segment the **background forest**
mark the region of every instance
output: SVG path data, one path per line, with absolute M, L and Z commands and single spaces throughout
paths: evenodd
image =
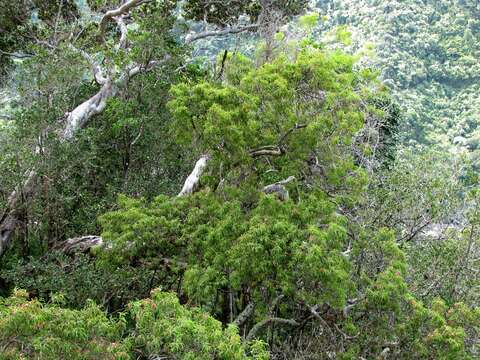
M 480 223 L 479 152 L 480 6 L 477 0 L 36 0 L 0 1 L 0 359 L 480 359 Z

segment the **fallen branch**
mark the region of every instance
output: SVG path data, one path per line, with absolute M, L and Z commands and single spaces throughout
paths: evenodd
M 73 255 L 76 253 L 87 253 L 93 246 L 98 246 L 105 250 L 109 250 L 112 249 L 112 245 L 106 242 L 104 242 L 102 237 L 97 235 L 88 235 L 86 236 L 76 237 L 67 240 L 56 247 L 58 249 L 69 255 Z M 169 258 L 164 257 L 158 259 L 163 265 L 171 267 L 177 267 L 181 269 L 186 269 L 189 263 Z M 132 246 L 134 242 L 127 242 L 127 248 Z

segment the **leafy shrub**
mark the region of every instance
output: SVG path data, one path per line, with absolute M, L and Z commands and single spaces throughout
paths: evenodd
M 17 359 L 21 358 L 42 359 L 145 359 L 153 357 L 172 356 L 179 359 L 210 359 L 215 358 L 228 360 L 245 359 L 264 360 L 270 358 L 262 344 L 257 342 L 248 347 L 243 344 L 234 326 L 223 330 L 221 324 L 207 314 L 195 308 L 189 309 L 180 305 L 174 294 L 153 290 L 151 298 L 129 304 L 129 310 L 113 319 L 91 301 L 83 310 L 72 310 L 61 307 L 57 303 L 43 304 L 37 300 L 28 300 L 26 292 L 17 290 L 14 295 L 0 302 L 0 359 Z

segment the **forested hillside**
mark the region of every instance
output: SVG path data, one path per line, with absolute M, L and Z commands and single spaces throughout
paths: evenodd
M 479 133 L 477 128 L 480 104 L 477 94 L 479 93 L 480 21 L 480 4 L 475 0 L 385 0 L 381 1 L 369 0 L 334 0 L 330 1 L 318 1 L 316 5 L 320 12 L 326 17 L 318 33 L 318 37 L 337 26 L 344 26 L 352 33 L 352 42 L 349 48 L 351 52 L 371 47 L 376 54 L 367 60 L 382 73 L 382 77 L 400 102 L 405 120 L 402 125 L 401 136 L 404 143 L 433 145 L 455 153 L 466 153 L 476 164 L 478 160 Z
M 444 359 L 480 359 L 480 198 L 477 155 L 479 102 L 480 9 L 476 1 L 274 0 L 24 0 L 0 3 L 0 351 L 0 359 Z

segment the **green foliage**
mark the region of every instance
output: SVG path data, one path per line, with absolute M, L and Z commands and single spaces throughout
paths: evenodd
M 480 38 L 480 22 L 478 6 L 474 1 L 397 0 L 372 1 L 368 0 L 317 1 L 317 9 L 320 13 L 328 15 L 328 21 L 321 23 L 317 30 L 317 38 L 322 39 L 331 29 L 348 27 L 352 34 L 353 43 L 347 42 L 348 49 L 355 51 L 373 43 L 375 47 L 375 53 L 368 56 L 365 62 L 379 67 L 382 72 L 382 77 L 392 89 L 404 112 L 404 118 L 400 125 L 401 140 L 406 144 L 422 144 L 461 154 L 466 154 L 478 165 L 478 132 L 476 119 L 478 115 L 478 61 Z M 336 41 L 333 46 L 338 47 Z
M 73 258 L 57 251 L 52 251 L 40 258 L 30 258 L 23 261 L 15 261 L 11 258 L 3 267 L 0 274 L 7 284 L 13 284 L 28 291 L 30 296 L 34 296 L 43 301 L 50 301 L 55 294 L 63 294 L 63 305 L 75 308 L 82 308 L 90 299 L 112 312 L 120 310 L 129 302 L 138 298 L 147 297 L 152 288 L 159 285 L 155 272 L 139 268 L 129 267 L 119 268 L 114 271 L 98 266 L 90 256 L 78 254 Z
M 312 28 L 317 25 L 318 22 L 320 17 L 319 13 L 311 13 L 304 15 L 299 18 L 299 25 L 308 30 L 314 29 Z
M 309 172 L 309 159 L 316 158 L 325 174 L 324 179 L 335 193 L 335 187 L 341 188 L 340 184 L 345 180 L 347 189 L 357 186 L 360 190 L 364 183 L 363 171 L 355 166 L 350 147 L 355 134 L 363 126 L 368 109 L 362 108 L 360 98 L 376 91 L 375 81 L 353 70 L 355 58 L 339 53 L 328 53 L 308 48 L 301 51 L 294 63 L 283 56 L 257 69 L 250 68 L 244 59 L 231 59 L 225 71 L 226 82 L 219 84 L 205 82 L 196 85 L 182 84 L 172 88 L 173 99 L 168 105 L 174 117 L 173 132 L 182 143 L 193 145 L 192 150 L 196 153 L 211 153 L 214 170 L 228 181 L 246 172 L 253 182 L 270 183 L 303 172 Z M 275 156 L 258 156 L 262 150 L 274 152 Z M 221 180 L 217 174 L 208 185 L 213 186 Z M 253 165 L 256 170 L 252 173 L 245 168 Z M 350 195 L 357 193 L 350 190 Z
M 1 359 L 18 359 L 22 358 L 41 359 L 67 358 L 74 359 L 127 359 L 126 354 L 117 342 L 125 328 L 125 323 L 121 321 L 113 321 L 108 318 L 105 313 L 92 303 L 80 311 L 65 309 L 56 304 L 44 305 L 36 300 L 27 300 L 27 294 L 18 290 L 13 296 L 0 302 L 0 343 L 2 347 Z
M 439 358 L 467 357 L 473 350 L 466 345 L 471 338 L 463 335 L 468 326 L 457 325 L 449 328 L 437 321 L 421 328 L 418 316 L 434 316 L 438 311 L 421 305 L 417 313 L 411 307 L 413 297 L 406 282 L 407 256 L 397 247 L 395 231 L 353 223 L 347 207 L 359 204 L 366 180 L 353 160 L 352 139 L 361 127 L 366 112 L 375 109 L 359 107 L 361 96 L 373 97 L 375 86 L 367 80 L 373 78 L 371 73 L 356 74 L 353 70 L 353 58 L 341 54 L 306 50 L 293 63 L 282 57 L 259 68 L 252 68 L 244 58 L 230 58 L 240 67 L 226 67 L 224 83 L 179 84 L 173 88 L 169 106 L 174 116 L 172 131 L 185 146 L 191 144 L 191 152 L 209 153 L 212 157 L 208 173 L 202 180 L 203 190 L 187 197 L 158 196 L 152 203 L 121 197 L 119 210 L 102 215 L 103 236 L 109 248 L 99 254 L 102 266 L 109 268 L 136 266 L 155 269 L 175 285 L 180 298 L 198 305 L 227 325 L 252 304 L 256 306 L 250 318 L 243 322 L 240 329 L 250 337 L 267 340 L 270 335 L 270 350 L 274 353 L 286 353 L 294 357 L 304 350 L 298 344 L 309 341 L 343 356 L 372 358 L 383 352 L 387 343 L 402 344 L 389 350 L 399 358 L 411 358 L 412 348 L 416 358 L 429 358 L 422 349 L 433 345 Z M 290 175 L 306 174 L 301 182 L 288 186 L 293 195 L 290 200 L 282 201 L 275 196 L 262 194 L 262 186 Z M 291 133 L 282 151 L 257 158 L 252 154 L 264 144 L 275 144 L 289 128 L 302 123 L 308 125 Z M 287 327 L 319 317 L 328 328 L 324 337 L 315 335 L 319 325 L 313 324 L 300 335 Z M 320 149 L 323 172 L 314 173 L 308 164 L 312 151 Z M 265 324 L 278 320 L 288 325 L 273 327 Z M 293 337 L 296 344 L 284 349 L 288 337 Z M 461 305 L 471 319 L 476 318 L 469 308 Z M 321 88 L 328 93 L 320 98 L 314 96 Z M 305 185 L 305 180 L 315 185 L 314 190 Z M 377 106 L 385 104 L 379 95 Z M 339 204 L 343 204 L 343 214 L 339 213 Z M 280 174 L 270 175 L 272 168 Z
M 154 265 L 164 258 L 170 259 L 174 268 L 186 259 L 191 266 L 186 267 L 183 282 L 186 294 L 196 303 L 203 305 L 214 313 L 219 310 L 212 307 L 222 288 L 228 287 L 235 292 L 240 292 L 245 288 L 250 288 L 250 298 L 260 300 L 265 294 L 263 289 L 275 289 L 295 298 L 305 298 L 315 296 L 316 300 L 329 301 L 336 306 L 341 306 L 344 302 L 350 286 L 348 279 L 348 265 L 339 252 L 345 242 L 345 229 L 333 221 L 325 231 L 309 229 L 309 225 L 320 215 L 326 223 L 336 220 L 332 205 L 315 197 L 305 200 L 298 206 L 292 203 L 284 204 L 270 196 L 262 198 L 249 213 L 245 214 L 240 202 L 233 199 L 225 203 L 211 194 L 200 194 L 189 200 L 158 198 L 150 205 L 143 206 L 131 201 L 123 201 L 123 209 L 106 215 L 102 219 L 105 239 L 112 241 L 112 248 L 101 255 L 110 263 L 128 263 L 136 258 L 147 259 Z M 297 276 L 301 277 L 305 283 L 302 288 L 296 288 Z M 318 282 L 322 282 L 322 291 L 316 291 Z M 342 225 L 342 218 L 337 219 Z
M 248 16 L 252 23 L 256 23 L 262 11 L 262 2 L 257 0 L 252 0 L 240 1 L 230 0 L 212 3 L 208 0 L 190 0 L 186 2 L 184 10 L 186 18 L 198 21 L 206 21 L 212 24 L 218 25 L 222 27 L 236 23 L 241 16 Z M 277 11 L 287 16 L 292 16 L 300 14 L 309 2 L 305 0 L 279 0 L 267 4 L 273 8 L 267 11 Z
M 102 216 L 103 237 L 112 245 L 103 255 L 107 264 L 129 264 L 140 259 L 151 266 L 158 266 L 160 260 L 166 258 L 177 264 L 187 262 L 182 284 L 188 297 L 207 308 L 225 321 L 246 306 L 243 289 L 250 288 L 248 298 L 268 304 L 281 292 L 289 295 L 292 301 L 328 302 L 333 307 L 343 307 L 352 288 L 349 278 L 350 266 L 341 253 L 347 243 L 345 219 L 335 211 L 336 201 L 352 205 L 360 195 L 365 183 L 365 175 L 349 154 L 352 138 L 362 126 L 364 116 L 359 94 L 368 95 L 374 88 L 370 81 L 352 70 L 354 59 L 345 55 L 305 49 L 293 63 L 282 57 L 257 69 L 242 58 L 234 58 L 225 73 L 228 82 L 222 84 L 203 82 L 197 85 L 181 84 L 173 88 L 169 106 L 174 116 L 172 131 L 183 144 L 193 144 L 191 152 L 212 154 L 211 168 L 204 184 L 211 189 L 187 199 L 159 197 L 150 204 L 122 198 L 120 210 Z M 292 191 L 299 202 L 280 202 L 274 197 L 261 194 L 261 186 L 295 174 L 298 178 L 310 172 L 309 182 L 322 184 L 327 191 L 310 191 L 300 181 Z M 238 310 L 228 312 L 218 304 L 220 294 L 225 288 L 236 294 Z M 278 149 L 272 156 L 254 156 L 256 149 Z M 322 171 L 315 174 L 309 162 L 316 156 Z M 242 63 L 239 68 L 232 66 L 238 62 Z M 265 289 L 271 289 L 266 299 Z
M 26 292 L 18 291 L 11 297 L 0 301 L 0 344 L 2 348 L 1 359 L 17 359 L 27 357 L 33 359 L 56 359 L 60 358 L 79 359 L 129 359 L 148 358 L 154 356 L 174 356 L 179 359 L 209 359 L 213 358 L 228 359 L 252 359 L 265 360 L 270 358 L 260 342 L 252 344 L 249 356 L 234 327 L 223 330 L 220 323 L 198 309 L 189 309 L 181 306 L 174 295 L 157 291 L 152 292 L 151 298 L 129 304 L 129 310 L 119 315 L 117 319 L 109 318 L 95 303 L 89 303 L 83 310 L 71 310 L 63 308 L 57 303 L 45 305 L 36 300 L 28 300 Z
M 468 172 L 468 164 L 456 161 L 448 155 L 438 151 L 423 151 L 414 149 L 398 148 L 394 160 L 388 167 L 378 172 L 371 179 L 371 187 L 366 200 L 364 219 L 374 228 L 386 226 L 397 230 L 397 237 L 399 242 L 410 242 L 416 239 L 416 235 L 430 224 L 441 223 L 451 215 L 457 212 L 462 203 L 462 194 L 465 188 L 464 179 Z
M 144 355 L 153 354 L 173 355 L 177 358 L 186 360 L 201 359 L 206 360 L 216 358 L 229 360 L 244 359 L 253 359 L 264 360 L 269 359 L 268 352 L 263 349 L 263 345 L 259 343 L 252 345 L 252 356 L 247 356 L 245 349 L 235 327 L 231 326 L 223 330 L 221 323 L 203 312 L 197 308 L 189 309 L 180 305 L 178 300 L 173 294 L 157 291 L 153 291 L 151 299 L 143 300 L 130 304 L 130 315 L 135 321 L 134 336 L 127 339 L 126 343 L 130 346 L 140 350 Z
M 285 27 L 277 35 L 267 33 L 282 21 L 303 12 L 307 1 L 151 1 L 134 8 L 124 20 L 128 23 L 128 50 L 117 47 L 119 33 L 110 21 L 101 37 L 97 30 L 100 14 L 120 4 L 112 0 L 94 0 L 8 4 L 0 18 L 0 45 L 4 51 L 23 51 L 33 54 L 19 65 L 13 80 L 21 96 L 11 122 L 0 126 L 0 206 L 3 211 L 10 193 L 33 166 L 38 176 L 36 197 L 16 210 L 21 219 L 15 248 L 2 260 L 0 272 L 4 295 L 15 285 L 26 289 L 0 301 L 0 358 L 147 359 L 157 358 L 202 359 L 334 358 L 345 359 L 474 359 L 479 355 L 478 266 L 478 194 L 464 190 L 478 183 L 473 168 L 442 151 L 454 143 L 458 150 L 476 150 L 478 141 L 473 113 L 478 30 L 474 1 L 322 1 L 324 26 L 333 42 L 317 43 L 312 34 L 320 20 L 317 12 L 297 18 L 298 31 Z M 257 22 L 266 42 L 257 48 L 257 62 L 225 46 L 211 75 L 199 61 L 188 59 L 187 47 L 178 42 L 190 20 L 204 21 L 220 28 Z M 58 141 L 65 113 L 98 91 L 89 63 L 79 49 L 87 51 L 115 77 L 136 63 L 147 67 L 151 59 L 167 61 L 164 65 L 129 80 L 72 141 Z M 64 238 L 101 231 L 104 245 L 84 254 L 66 255 L 53 250 Z M 209 161 L 194 194 L 174 198 L 193 163 L 203 154 Z M 423 130 L 415 139 L 423 143 L 439 142 L 438 151 L 423 152 L 393 146 L 407 125 Z M 390 87 L 407 109 L 404 116 L 390 94 Z M 452 96 L 453 109 L 447 110 L 443 100 Z M 361 68 L 369 61 L 385 69 Z M 337 49 L 359 50 L 354 57 Z M 365 59 L 376 47 L 378 59 Z M 177 11 L 183 6 L 184 16 L 178 22 Z M 466 110 L 453 125 L 459 109 Z M 377 77 L 388 78 L 384 86 Z

